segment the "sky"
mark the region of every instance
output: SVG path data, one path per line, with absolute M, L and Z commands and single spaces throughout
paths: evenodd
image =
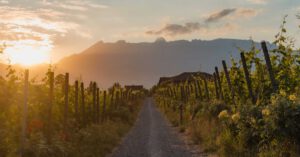
M 300 21 L 296 18 L 296 14 L 300 13 L 300 0 L 146 0 L 31 0 L 0 0 L 0 44 L 5 46 L 4 52 L 0 57 L 2 62 L 18 63 L 27 65 L 43 62 L 55 63 L 65 56 L 81 52 L 98 41 L 113 42 L 120 40 L 125 40 L 128 42 L 150 42 L 155 41 L 158 37 L 163 37 L 167 40 L 179 40 L 183 39 L 188 40 L 196 39 L 209 40 L 219 38 L 253 39 L 257 41 L 266 40 L 273 41 L 275 34 L 279 31 L 279 27 L 285 15 L 288 15 L 287 22 L 287 26 L 289 33 L 296 41 L 296 45 L 300 47 L 299 27 Z

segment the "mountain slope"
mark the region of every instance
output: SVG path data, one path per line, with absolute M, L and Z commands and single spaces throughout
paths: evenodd
M 231 54 L 235 58 L 239 58 L 239 53 L 237 47 L 247 50 L 251 47 L 251 41 L 247 40 L 225 39 L 219 39 L 208 41 L 197 40 L 187 41 L 183 40 L 167 42 L 162 39 L 152 43 L 126 43 L 125 41 L 121 41 L 114 43 L 109 43 L 99 42 L 89 48 L 83 52 L 63 59 L 57 64 L 59 71 L 68 71 L 75 78 L 82 76 L 85 81 L 93 80 L 97 81 L 103 87 L 107 87 L 115 82 L 119 82 L 122 84 L 142 84 L 148 87 L 150 87 L 157 82 L 159 77 L 179 74 L 182 72 L 201 71 L 206 72 L 212 72 L 216 65 L 220 66 L 222 58 L 229 62 Z M 255 43 L 257 47 L 259 47 L 259 43 Z

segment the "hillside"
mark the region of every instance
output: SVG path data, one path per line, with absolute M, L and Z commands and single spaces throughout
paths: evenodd
M 115 43 L 110 43 L 98 42 L 83 52 L 63 59 L 57 64 L 58 68 L 63 71 L 68 71 L 76 77 L 83 76 L 83 80 L 98 80 L 102 86 L 106 87 L 114 82 L 119 82 L 123 84 L 134 84 L 132 83 L 144 84 L 147 88 L 158 82 L 158 78 L 164 76 L 175 75 L 182 72 L 190 72 L 195 71 L 212 72 L 215 65 L 220 65 L 222 59 L 229 61 L 231 54 L 234 58 L 239 57 L 238 47 L 248 50 L 251 45 L 251 41 L 247 40 L 223 39 L 219 39 L 208 41 L 199 40 L 185 41 L 187 40 L 172 41 L 168 42 L 163 39 L 160 39 L 152 43 L 128 43 L 124 41 L 119 41 Z M 256 47 L 260 47 L 258 43 L 256 43 Z

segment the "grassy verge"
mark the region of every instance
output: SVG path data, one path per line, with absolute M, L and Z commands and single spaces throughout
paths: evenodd
M 299 100 L 293 95 L 288 97 L 280 95 L 273 95 L 272 100 L 269 104 L 264 106 L 260 105 L 255 105 L 245 104 L 237 106 L 235 110 L 231 109 L 221 101 L 214 100 L 207 102 L 193 102 L 196 104 L 187 103 L 184 110 L 183 123 L 180 125 L 179 116 L 179 108 L 164 108 L 165 104 L 158 101 L 158 103 L 162 111 L 173 125 L 179 127 L 181 132 L 184 132 L 194 144 L 198 144 L 203 152 L 210 154 L 216 154 L 222 157 L 298 157 L 300 153 L 299 144 L 299 117 L 300 106 Z M 175 102 L 170 102 L 167 106 L 171 106 Z
M 99 157 L 104 157 L 111 153 L 114 148 L 119 145 L 122 138 L 130 129 L 134 124 L 140 109 L 143 100 L 140 99 L 120 105 L 117 110 L 112 108 L 108 109 L 106 119 L 98 124 L 90 124 L 84 127 L 83 127 L 71 122 L 68 131 L 54 131 L 50 139 L 48 139 L 42 129 L 43 127 L 38 120 L 30 125 L 29 136 L 26 142 L 26 145 L 24 157 Z M 0 156 L 7 157 L 17 157 L 18 155 L 18 137 L 15 132 L 8 131 L 8 129 L 0 128 L 2 138 L 0 140 L 1 143 L 0 148 Z

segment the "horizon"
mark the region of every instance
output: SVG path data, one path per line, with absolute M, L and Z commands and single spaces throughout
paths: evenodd
M 162 38 L 166 41 L 165 42 L 171 43 L 169 42 L 186 41 L 190 42 L 195 41 L 207 41 L 224 40 L 238 40 L 249 41 L 253 41 L 258 43 L 259 42 L 264 41 L 266 40 L 256 41 L 250 38 L 248 39 L 227 38 L 223 38 L 205 39 L 185 39 L 167 40 L 166 39 L 162 37 L 159 37 L 153 41 L 147 41 L 133 42 L 127 41 L 122 39 L 114 41 L 105 41 L 101 40 L 94 43 L 93 43 L 87 47 L 80 51 L 76 52 L 73 53 L 63 57 L 58 60 L 55 61 L 50 63 L 41 63 L 30 65 L 26 65 L 27 68 L 42 65 L 54 65 L 58 63 L 62 60 L 66 58 L 70 57 L 74 55 L 77 55 L 82 53 L 93 46 L 99 43 L 108 44 L 117 44 L 120 42 L 124 42 L 128 44 L 134 44 L 147 43 L 151 44 L 152 43 L 161 42 L 157 40 Z M 4 64 L 9 64 L 19 66 L 25 66 L 19 63 L 12 63 L 14 64 L 8 63 L 1 63 Z M 272 44 L 272 41 L 265 41 L 268 43 Z
M 98 82 L 101 88 L 106 88 L 111 87 L 112 84 L 118 82 L 123 85 L 134 84 L 141 84 L 148 88 L 150 88 L 158 83 L 160 77 L 171 77 L 186 72 L 201 72 L 212 73 L 214 69 L 214 64 L 219 66 L 218 60 L 227 60 L 229 66 L 231 65 L 230 58 L 238 59 L 240 48 L 244 49 L 246 51 L 250 50 L 252 40 L 230 39 L 198 40 L 180 40 L 166 41 L 160 38 L 158 42 L 165 41 L 157 44 L 157 41 L 136 43 L 125 43 L 124 40 L 115 42 L 114 43 L 98 42 L 82 52 L 83 53 L 73 54 L 64 58 L 56 63 L 49 64 L 45 63 L 37 64 L 25 67 L 21 65 L 14 65 L 18 72 L 26 68 L 30 70 L 30 78 L 42 79 L 49 66 L 51 66 L 56 74 L 69 73 L 71 81 L 81 80 L 88 84 L 92 80 Z M 254 41 L 256 48 L 260 49 L 259 42 Z M 1 71 L 6 71 L 3 67 Z M 271 46 L 269 42 L 267 46 Z

